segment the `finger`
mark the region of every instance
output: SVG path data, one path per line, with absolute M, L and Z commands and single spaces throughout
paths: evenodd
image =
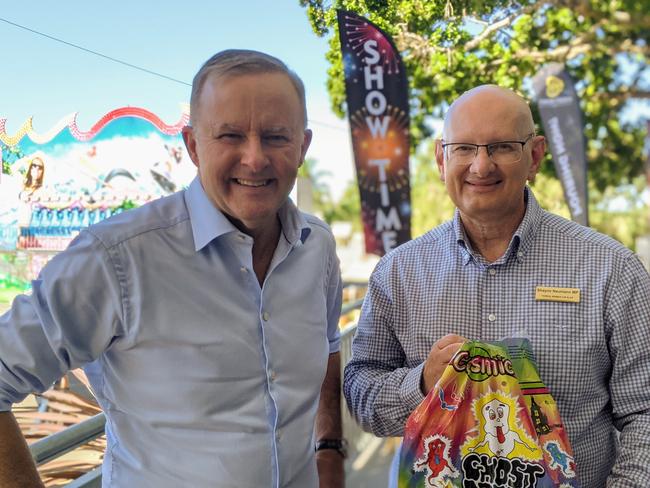
M 459 335 L 455 334 L 448 334 L 443 337 L 437 341 L 435 345 L 440 349 L 443 349 L 452 344 L 463 343 L 467 340 L 465 338 Z
M 462 345 L 462 343 L 458 343 L 456 344 L 452 344 L 441 350 L 439 350 L 435 356 L 435 361 L 440 364 L 448 364 L 460 348 Z

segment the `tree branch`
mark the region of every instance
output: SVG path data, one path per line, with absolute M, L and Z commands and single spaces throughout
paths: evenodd
M 594 50 L 594 44 L 588 40 L 585 36 L 575 38 L 572 42 L 567 45 L 559 46 L 555 49 L 543 51 L 521 49 L 512 55 L 515 59 L 528 58 L 537 63 L 542 63 L 552 61 L 559 61 L 563 62 Z M 639 46 L 627 39 L 617 46 L 606 47 L 603 43 L 601 50 L 612 56 L 623 52 L 645 56 L 650 55 L 650 46 Z M 491 66 L 498 66 L 506 61 L 499 59 L 491 62 Z
M 397 34 L 393 37 L 398 51 L 403 52 L 410 51 L 411 55 L 409 57 L 424 59 L 429 58 L 433 53 L 440 52 L 446 52 L 448 49 L 438 46 L 431 46 L 427 38 L 418 34 L 408 31 L 406 23 L 400 23 L 396 25 L 398 30 Z
M 466 44 L 464 49 L 466 53 L 478 47 L 482 41 L 488 38 L 498 31 L 506 27 L 511 25 L 514 20 L 520 16 L 528 14 L 538 9 L 544 4 L 549 3 L 545 0 L 539 0 L 535 3 L 527 6 L 488 26 L 477 36 L 471 41 Z
M 629 99 L 650 99 L 650 91 L 634 88 L 628 88 L 622 87 L 619 91 L 613 92 L 602 92 L 594 94 L 592 98 L 601 99 L 614 99 L 623 102 Z
M 590 51 L 593 47 L 593 42 L 596 38 L 596 32 L 610 21 L 604 18 L 591 26 L 589 30 L 576 37 L 569 43 L 548 51 L 528 50 L 522 49 L 515 53 L 516 58 L 530 57 L 534 62 L 555 61 L 565 61 Z M 448 52 L 450 48 L 430 45 L 429 39 L 424 36 L 408 31 L 406 23 L 397 24 L 398 32 L 394 40 L 399 51 L 411 51 L 411 57 L 422 59 L 428 59 L 433 53 Z M 561 0 L 539 0 L 533 4 L 528 5 L 489 25 L 479 34 L 463 46 L 463 52 L 470 52 L 478 47 L 482 41 L 489 38 L 499 31 L 510 26 L 519 16 L 532 13 L 540 9 L 543 5 L 553 4 L 559 7 L 566 6 Z M 650 27 L 650 16 L 638 19 L 634 19 L 629 13 L 620 11 L 612 12 L 612 16 L 616 21 L 618 26 L 627 30 Z M 647 56 L 650 52 L 650 48 L 647 44 L 643 46 L 634 44 L 629 38 L 615 47 L 611 45 L 607 52 L 611 55 L 623 52 Z M 491 65 L 498 65 L 505 61 L 497 60 Z M 478 23 L 486 23 L 478 19 Z

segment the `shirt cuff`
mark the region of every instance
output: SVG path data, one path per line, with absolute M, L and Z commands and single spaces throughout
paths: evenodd
M 400 395 L 403 405 L 412 411 L 423 401 L 425 397 L 422 392 L 420 387 L 423 368 L 424 368 L 424 362 L 412 369 L 405 375 L 400 387 Z
M 329 353 L 332 354 L 340 351 L 341 345 L 340 335 L 336 337 L 338 338 L 329 341 Z
M 12 406 L 14 404 L 10 401 L 4 400 L 5 399 L 0 399 L 0 412 L 8 412 L 12 410 Z

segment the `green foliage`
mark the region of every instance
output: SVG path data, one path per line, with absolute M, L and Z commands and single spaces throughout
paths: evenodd
M 298 177 L 307 178 L 311 181 L 314 211 L 330 225 L 334 222 L 348 222 L 352 224 L 353 231 L 361 231 L 362 227 L 361 219 L 360 200 L 358 188 L 356 182 L 349 181 L 347 185 L 338 201 L 333 201 L 330 189 L 327 184 L 323 181 L 323 177 L 329 174 L 328 171 L 320 169 L 317 160 L 311 158 L 307 158 L 299 169 Z
M 589 189 L 589 214 L 590 226 L 596 230 L 612 237 L 631 249 L 635 249 L 636 239 L 650 232 L 650 227 L 648 217 L 650 209 L 643 201 L 643 191 L 645 187 L 645 176 L 640 176 L 633 179 L 630 184 L 616 187 L 610 187 L 601 192 L 593 183 Z M 561 184 L 557 179 L 541 174 L 537 178 L 532 187 L 536 197 L 542 207 L 549 211 L 570 219 L 570 213 L 563 195 Z
M 19 159 L 24 157 L 24 153 L 22 151 L 19 146 L 8 146 L 1 142 L 0 143 L 0 156 L 2 163 L 1 173 L 11 175 L 12 173 L 12 167 L 13 163 Z
M 449 102 L 470 88 L 483 83 L 493 83 L 517 90 L 530 97 L 530 78 L 547 62 L 564 62 L 576 83 L 585 117 L 585 137 L 588 142 L 589 177 L 593 186 L 599 190 L 629 182 L 643 170 L 642 148 L 645 129 L 640 118 L 631 121 L 622 116 L 634 102 L 650 98 L 648 55 L 650 51 L 650 15 L 645 0 L 613 0 L 605 2 L 597 0 L 526 0 L 518 2 L 507 0 L 450 0 L 437 2 L 424 0 L 298 0 L 306 9 L 311 24 L 317 35 L 330 37 L 328 88 L 334 111 L 343 117 L 345 111 L 345 90 L 336 20 L 336 8 L 342 8 L 363 15 L 389 34 L 402 54 L 409 76 L 411 107 L 411 134 L 414 147 L 431 135 L 430 117 L 442 117 Z M 554 175 L 553 164 L 544 164 L 544 173 Z M 533 105 L 534 115 L 539 124 L 538 112 Z
M 0 315 L 9 308 L 11 303 L 16 295 L 27 292 L 30 288 L 32 284 L 24 277 L 26 265 L 24 258 L 20 259 L 16 253 L 0 253 Z
M 138 203 L 132 200 L 127 198 L 128 199 L 124 199 L 122 203 L 117 207 L 115 208 L 118 209 L 127 210 L 138 207 L 139 205 Z
M 349 182 L 344 191 L 341 197 L 324 215 L 325 220 L 330 224 L 336 221 L 351 222 L 353 232 L 361 232 L 362 228 L 360 198 L 357 182 Z
M 440 177 L 435 158 L 434 145 L 429 143 L 424 150 L 417 153 L 411 172 L 411 194 L 412 216 L 411 222 L 412 230 L 412 236 L 416 237 L 425 233 L 444 222 L 453 218 L 454 204 L 448 196 L 445 186 Z
M 307 179 L 311 182 L 311 186 L 314 209 L 316 213 L 323 215 L 332 207 L 332 203 L 329 188 L 322 178 L 330 174 L 329 171 L 320 169 L 316 160 L 312 158 L 306 158 L 298 171 L 298 177 Z

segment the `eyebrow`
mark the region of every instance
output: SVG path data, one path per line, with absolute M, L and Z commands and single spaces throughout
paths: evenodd
M 212 126 L 212 129 L 218 131 L 228 130 L 232 130 L 236 131 L 241 130 L 240 128 L 234 125 L 228 123 L 224 123 L 220 125 L 216 125 L 216 124 Z
M 228 123 L 224 123 L 220 125 L 212 125 L 213 129 L 220 130 L 242 130 L 240 126 Z M 270 131 L 277 132 L 289 132 L 292 130 L 286 126 L 271 126 L 269 127 L 264 127 L 262 130 L 272 132 Z

